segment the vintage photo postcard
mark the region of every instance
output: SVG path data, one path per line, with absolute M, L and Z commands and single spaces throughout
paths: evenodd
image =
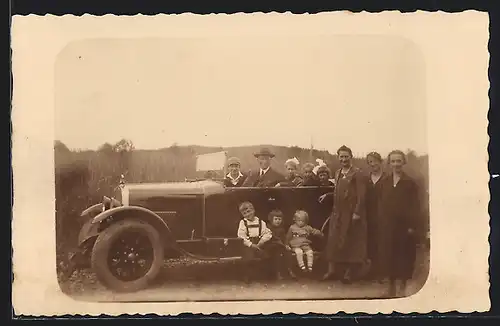
M 119 16 L 15 16 L 12 25 L 13 73 L 13 164 L 14 186 L 13 229 L 13 303 L 16 314 L 37 315 L 87 314 L 92 315 L 209 313 L 236 314 L 377 312 L 484 311 L 489 309 L 489 238 L 487 150 L 488 73 L 488 15 L 471 11 L 456 14 L 383 12 L 378 14 L 337 12 L 312 15 L 274 14 Z

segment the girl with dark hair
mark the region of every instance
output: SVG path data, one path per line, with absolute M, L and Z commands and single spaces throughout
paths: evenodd
M 359 272 L 366 262 L 366 232 L 365 193 L 366 183 L 360 170 L 352 165 L 352 152 L 350 148 L 343 146 L 337 150 L 338 157 L 342 167 L 335 172 L 335 184 L 333 210 L 330 218 L 326 254 L 328 262 L 328 272 L 324 275 L 323 279 L 328 279 L 332 278 L 337 269 L 342 269 L 343 275 L 342 280 L 345 282 L 350 282 L 353 273 Z
M 377 280 L 382 280 L 384 276 L 381 273 L 380 259 L 378 249 L 380 240 L 379 229 L 378 202 L 381 190 L 381 181 L 386 175 L 382 167 L 382 158 L 380 154 L 376 152 L 371 152 L 365 157 L 370 170 L 367 180 L 366 201 L 367 235 L 367 252 L 370 263 L 370 278 Z
M 290 245 L 288 246 L 286 238 L 286 232 L 284 220 L 284 215 L 282 211 L 275 209 L 268 214 L 268 226 L 272 233 L 272 237 L 268 244 L 268 249 L 271 253 L 271 256 L 273 260 L 273 266 L 278 280 L 282 280 L 284 275 L 288 274 L 292 278 L 296 277 L 291 268 L 292 258 Z
M 333 187 L 336 185 L 330 180 L 331 176 L 331 172 L 329 168 L 325 165 L 318 167 L 317 172 L 316 171 L 318 178 L 319 182 L 319 186 L 324 187 Z M 320 203 L 324 203 L 325 199 L 327 196 L 333 200 L 333 197 L 329 197 L 335 193 L 333 192 L 327 192 L 319 197 L 318 200 Z
M 329 168 L 325 165 L 323 165 L 318 168 L 316 173 L 318 177 L 320 187 L 321 186 L 334 186 L 334 182 L 330 181 L 331 176 L 331 172 Z
M 308 162 L 303 165 L 303 179 L 304 179 L 301 185 L 304 186 L 319 186 L 319 181 L 316 174 L 314 172 L 314 164 Z
M 417 183 L 403 171 L 403 167 L 406 163 L 406 156 L 401 150 L 394 150 L 388 154 L 388 163 L 391 169 L 391 173 L 381 181 L 381 192 L 379 204 L 380 230 L 379 236 L 383 241 L 380 242 L 379 252 L 382 254 L 383 260 L 381 264 L 385 269 L 384 274 L 388 276 L 390 281 L 388 295 L 391 296 L 404 296 L 407 283 L 412 277 L 416 259 L 416 248 L 417 242 L 415 234 L 420 212 L 420 207 Z M 398 290 L 398 283 L 401 283 Z

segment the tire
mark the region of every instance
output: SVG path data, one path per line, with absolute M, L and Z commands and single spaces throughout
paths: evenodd
M 93 270 L 96 274 L 99 281 L 109 289 L 118 292 L 134 292 L 146 288 L 158 275 L 164 262 L 164 249 L 160 234 L 154 227 L 147 223 L 139 220 L 131 219 L 126 219 L 117 222 L 111 225 L 99 234 L 93 248 L 91 258 L 91 265 Z M 147 239 L 149 246 L 142 246 L 137 250 L 145 250 L 149 252 L 148 259 L 148 265 L 144 268 L 135 263 L 135 259 L 129 260 L 128 264 L 135 270 L 136 265 L 145 272 L 143 276 L 126 280 L 121 279 L 110 265 L 112 265 L 110 259 L 125 252 L 115 249 L 120 247 L 115 244 L 122 245 L 128 241 L 122 238 L 128 234 L 133 233 L 139 235 L 143 239 Z M 129 256 L 126 256 L 121 263 L 126 262 Z M 123 270 L 128 269 L 124 266 Z

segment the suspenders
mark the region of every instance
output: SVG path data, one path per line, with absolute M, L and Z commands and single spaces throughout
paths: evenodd
M 247 236 L 249 236 L 249 228 L 253 228 L 258 227 L 259 230 L 258 235 L 257 237 L 250 237 L 250 239 L 252 242 L 260 240 L 260 239 L 262 235 L 262 222 L 259 218 L 259 222 L 258 226 L 254 225 L 248 225 L 248 223 L 246 219 L 243 219 L 244 224 L 246 228 Z

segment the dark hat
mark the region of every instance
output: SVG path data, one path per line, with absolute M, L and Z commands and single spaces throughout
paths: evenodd
M 275 155 L 267 148 L 261 148 L 259 152 L 255 153 L 254 154 L 255 157 L 263 156 L 267 156 L 273 158 Z

